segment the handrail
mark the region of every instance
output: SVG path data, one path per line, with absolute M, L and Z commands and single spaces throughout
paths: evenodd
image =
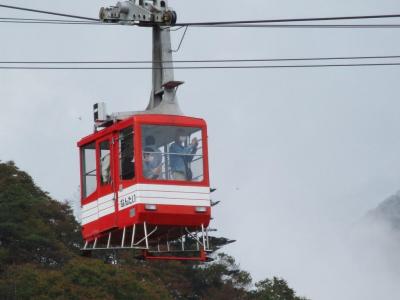
M 181 153 L 165 152 L 164 152 L 142 151 L 142 153 L 147 154 L 155 154 L 168 155 L 172 155 L 189 156 L 205 156 L 202 154 L 195 154 Z

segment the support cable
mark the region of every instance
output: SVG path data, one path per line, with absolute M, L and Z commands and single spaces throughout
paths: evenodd
M 297 22 L 305 22 L 326 21 L 349 20 L 381 19 L 400 18 L 400 14 L 383 14 L 379 15 L 368 15 L 348 16 L 326 17 L 300 18 L 275 19 L 253 20 L 245 20 L 225 21 L 203 22 L 198 22 L 178 23 L 174 25 L 174 27 L 189 26 L 208 26 L 229 25 L 252 24 L 280 23 Z M 5 8 L 38 13 L 59 16 L 72 18 L 77 19 L 93 21 L 100 21 L 100 19 L 69 14 L 60 13 L 51 11 L 34 9 L 22 7 L 0 4 L 0 7 Z
M 383 29 L 400 28 L 400 24 L 282 24 L 278 25 L 270 24 L 245 24 L 237 25 L 234 24 L 230 25 L 190 25 L 190 27 L 201 28 L 267 28 L 288 29 L 292 28 L 297 29 Z
M 80 23 L 85 23 L 83 24 L 90 23 L 96 23 L 98 22 L 90 21 L 92 22 L 86 21 L 69 20 L 65 19 L 50 19 L 44 18 L 46 19 L 40 18 L 28 18 L 10 17 L 0 17 L 0 20 L 9 21 L 33 21 L 52 22 L 61 22 Z
M 245 59 L 215 59 L 193 60 L 188 60 L 160 61 L 156 61 L 156 63 L 224 63 L 233 63 L 256 62 L 273 62 L 296 61 L 313 61 L 336 60 L 362 60 L 385 59 L 399 59 L 400 55 L 384 55 L 380 56 L 358 56 L 324 57 L 311 57 L 289 58 L 267 58 Z M 104 61 L 87 61 L 81 60 L 83 61 L 0 61 L 0 65 L 3 64 L 59 64 L 150 64 L 154 61 L 146 60 L 138 60 L 132 61 L 126 60 Z
M 188 25 L 193 28 L 219 28 L 223 29 L 226 28 L 269 29 L 396 29 L 400 28 L 400 24 L 278 24 L 280 25 L 272 24 L 240 24 L 238 25 L 232 24 L 230 25 Z M 87 25 L 110 26 L 125 26 L 118 23 L 105 23 L 97 21 L 79 21 L 71 20 L 49 19 L 18 18 L 0 18 L 0 23 L 25 24 L 38 24 L 61 25 Z M 188 26 L 181 26 L 176 28 L 168 27 L 172 31 L 178 31 Z M 134 26 L 138 26 L 136 23 Z
M 99 21 L 99 19 L 87 17 L 61 13 L 48 11 L 43 10 L 33 9 L 23 7 L 13 6 L 8 5 L 0 4 L 0 7 L 5 8 L 17 10 L 32 12 L 44 14 L 59 16 L 72 18 L 77 19 L 87 20 L 94 21 Z
M 185 38 L 186 34 L 188 30 L 188 26 L 186 26 L 185 30 L 182 36 L 179 44 L 177 49 L 173 50 L 171 48 L 171 52 L 175 53 L 179 51 Z
M 223 21 L 205 22 L 180 23 L 178 23 L 174 26 L 201 26 L 206 25 L 210 26 L 227 25 L 252 24 L 280 23 L 299 22 L 306 22 L 325 21 L 348 20 L 354 20 L 377 19 L 383 19 L 396 18 L 400 18 L 400 14 L 387 14 L 383 15 L 368 15 L 350 16 L 328 17 L 301 18 L 276 19 L 252 20 Z
M 67 21 L 63 22 L 57 21 L 56 22 L 52 21 L 16 21 L 0 20 L 0 23 L 17 24 L 38 24 L 57 25 L 103 25 L 105 24 L 94 22 L 73 22 Z M 118 24 L 108 24 L 109 26 L 112 25 L 120 25 Z
M 34 67 L 4 66 L 0 66 L 0 70 L 141 70 L 164 69 L 193 70 L 218 69 L 273 69 L 296 68 L 320 68 L 343 67 L 367 67 L 390 66 L 400 66 L 400 62 L 395 62 L 391 63 L 362 63 L 340 64 L 307 64 L 299 65 L 253 65 L 231 66 L 191 66 L 155 68 L 151 67 Z

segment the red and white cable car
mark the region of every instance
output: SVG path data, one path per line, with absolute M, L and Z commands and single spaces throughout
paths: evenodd
M 106 115 L 105 104 L 95 104 L 95 116 L 96 128 L 95 132 L 79 141 L 81 165 L 81 207 L 82 233 L 85 244 L 83 250 L 110 249 L 140 249 L 145 259 L 207 260 L 209 248 L 208 229 L 211 217 L 210 184 L 208 162 L 207 127 L 204 120 L 182 115 L 175 96 L 177 88 L 182 83 L 173 80 L 170 32 L 168 27 L 153 23 L 153 88 L 149 106 L 146 111 Z M 168 17 L 177 15 L 167 8 L 166 1 L 155 1 L 156 10 L 129 2 L 130 7 L 140 6 L 152 13 L 164 12 Z M 119 7 L 113 7 L 112 10 L 102 9 L 101 16 L 103 20 L 110 21 L 106 16 L 115 16 L 115 10 Z M 131 18 L 133 14 L 127 13 L 124 17 Z M 123 2 L 120 9 L 127 9 Z

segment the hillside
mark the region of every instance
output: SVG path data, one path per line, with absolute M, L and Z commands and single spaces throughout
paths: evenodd
M 12 162 L 0 163 L 0 299 L 218 299 L 237 299 L 296 300 L 305 299 L 296 296 L 294 292 L 283 279 L 275 278 L 262 281 L 255 284 L 255 289 L 250 289 L 252 282 L 250 274 L 240 269 L 233 258 L 222 253 L 214 254 L 215 261 L 206 265 L 175 262 L 147 262 L 135 260 L 132 252 L 121 252 L 111 260 L 107 257 L 85 258 L 80 255 L 79 248 L 81 244 L 80 227 L 76 221 L 69 206 L 52 199 L 35 185 L 31 177 L 17 168 Z
M 390 226 L 390 228 L 400 233 L 400 192 L 396 193 L 385 200 L 377 207 L 369 212 L 366 217 L 372 221 L 376 221 L 383 222 Z

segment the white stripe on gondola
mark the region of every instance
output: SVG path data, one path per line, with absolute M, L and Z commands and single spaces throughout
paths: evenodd
M 142 184 L 137 184 L 123 190 L 118 193 L 118 210 L 121 211 L 139 204 L 151 204 L 185 206 L 199 206 L 210 207 L 210 191 L 209 187 L 182 186 L 176 185 L 164 185 Z M 98 199 L 82 206 L 82 224 L 84 225 L 90 223 L 115 212 L 114 194 L 112 193 Z
M 86 224 L 94 221 L 104 216 L 115 212 L 115 208 L 114 195 L 110 194 L 103 197 L 88 204 L 84 205 L 83 205 L 81 213 L 82 217 L 82 224 Z

